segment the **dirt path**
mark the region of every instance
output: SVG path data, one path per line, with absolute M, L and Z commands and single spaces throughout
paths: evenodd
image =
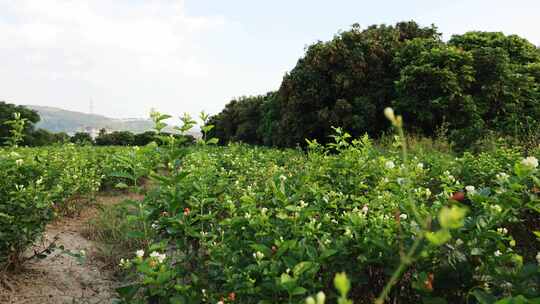
M 86 257 L 81 265 L 80 260 L 67 254 L 56 251 L 45 259 L 29 261 L 20 273 L 12 274 L 4 280 L 6 286 L 0 286 L 0 303 L 21 304 L 34 304 L 87 303 L 91 304 L 104 303 L 112 303 L 116 296 L 114 291 L 116 284 L 112 279 L 112 274 L 104 269 L 103 265 L 93 257 L 97 249 L 94 243 L 83 237 L 83 232 L 86 222 L 97 214 L 96 208 L 86 208 L 79 217 L 62 219 L 48 226 L 46 230 L 44 244 L 49 244 L 56 236 L 58 239 L 57 244 L 62 245 L 71 252 L 78 253 L 83 249 L 86 253 Z M 114 204 L 126 199 L 142 199 L 142 196 L 131 195 L 98 195 L 97 204 Z

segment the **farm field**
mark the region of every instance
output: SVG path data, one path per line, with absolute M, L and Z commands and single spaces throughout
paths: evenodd
M 100 189 L 118 187 L 145 194 L 143 200 L 128 200 L 123 204 L 106 206 L 89 225 L 96 239 L 116 251 L 106 258 L 118 275 L 118 297 L 129 303 L 300 303 L 322 291 L 329 302 L 352 300 L 356 303 L 374 303 L 384 291 L 388 303 L 465 303 L 469 299 L 478 303 L 493 303 L 498 299 L 511 298 L 498 303 L 535 303 L 539 290 L 539 260 L 538 223 L 540 176 L 538 161 L 540 149 L 528 151 L 502 144 L 480 153 L 460 155 L 434 148 L 433 141 L 418 141 L 404 150 L 400 135 L 392 143 L 382 144 L 365 137 L 354 139 L 338 129 L 333 142 L 326 145 L 311 142 L 307 150 L 263 148 L 239 144 L 217 147 L 205 142 L 189 147 L 151 145 L 139 148 L 101 148 L 68 146 L 45 148 L 15 148 L 2 150 L 2 196 L 9 199 L 2 202 L 2 264 L 4 269 L 23 269 L 29 248 L 42 234 L 47 224 L 59 217 L 74 216 L 89 205 Z M 142 179 L 151 179 L 151 187 L 142 188 Z M 68 255 L 80 260 L 81 253 L 69 251 Z M 50 253 L 67 250 L 53 246 Z
M 403 1 L 285 1 L 280 6 L 273 2 L 160 0 L 150 1 L 40 0 L 0 1 L 0 37 L 6 37 L 0 48 L 0 202 L 0 304 L 275 304 L 540 304 L 540 36 L 539 1 L 504 6 L 502 2 L 459 1 L 411 3 Z

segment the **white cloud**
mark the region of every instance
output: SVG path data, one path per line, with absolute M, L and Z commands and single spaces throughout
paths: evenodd
M 224 25 L 225 21 L 220 17 L 191 17 L 186 14 L 183 1 L 163 0 L 146 0 L 142 1 L 128 0 L 0 0 L 0 81 L 3 87 L 0 98 L 17 103 L 55 105 L 75 109 L 83 109 L 90 98 L 97 99 L 96 111 L 122 116 L 143 115 L 142 111 L 156 104 L 153 96 L 163 96 L 161 92 L 153 93 L 159 88 L 168 90 L 207 75 L 209 67 L 199 55 L 198 36 Z M 177 93 L 169 98 L 183 98 Z

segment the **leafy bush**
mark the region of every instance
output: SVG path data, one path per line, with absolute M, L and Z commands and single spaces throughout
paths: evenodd
M 125 181 L 113 174 L 117 170 L 123 166 L 117 159 L 131 157 L 133 152 L 131 148 L 112 148 L 80 147 L 72 145 L 66 145 L 57 147 L 0 149 L 0 156 L 0 231 L 0 269 L 18 266 L 28 258 L 23 255 L 27 247 L 31 245 L 40 237 L 46 226 L 56 215 L 70 215 L 78 213 L 87 201 L 92 200 L 94 195 L 103 185 L 114 184 Z M 144 160 L 137 164 L 139 179 L 141 172 L 149 173 L 157 161 L 151 162 L 155 158 L 139 156 L 139 160 Z M 155 150 L 145 150 L 147 154 L 151 152 L 155 155 Z M 141 169 L 142 164 L 148 166 L 145 170 Z
M 0 145 L 7 145 L 6 141 L 11 138 L 11 134 L 12 128 L 5 123 L 14 119 L 14 113 L 19 113 L 21 119 L 26 120 L 22 134 L 24 136 L 28 136 L 33 132 L 35 123 L 39 122 L 40 118 L 37 112 L 29 109 L 25 107 L 0 101 Z
M 103 146 L 111 146 L 115 145 L 122 146 L 130 146 L 134 145 L 135 136 L 132 132 L 128 131 L 116 131 L 109 133 L 102 133 L 98 135 L 95 139 L 95 144 Z
M 538 219 L 540 175 L 536 158 L 523 159 L 510 149 L 503 149 L 484 154 L 472 165 L 473 157 L 431 157 L 419 153 L 404 161 L 397 151 L 381 151 L 366 137 L 355 140 L 339 129 L 333 142 L 323 147 L 312 140 L 307 154 L 294 150 L 276 150 L 235 144 L 224 147 L 194 147 L 165 175 L 156 176 L 157 188 L 145 197 L 146 223 L 154 228 L 158 236 L 151 245 L 138 251 L 133 259 L 122 259 L 122 266 L 133 271 L 133 283 L 119 290 L 126 300 L 137 296 L 141 302 L 199 303 L 204 302 L 272 303 L 300 303 L 309 295 L 324 290 L 332 302 L 338 295 L 329 290 L 336 272 L 346 271 L 351 281 L 349 297 L 357 303 L 372 303 L 391 279 L 390 274 L 404 265 L 388 293 L 389 302 L 412 303 L 488 303 L 513 295 L 531 299 L 539 296 L 540 273 L 537 258 L 539 247 L 532 230 L 525 231 L 529 239 L 515 239 L 514 225 L 521 222 L 523 212 L 530 212 Z M 478 169 L 469 172 L 471 165 Z
M 94 141 L 90 134 L 86 132 L 77 132 L 70 138 L 70 142 L 75 144 L 82 145 L 91 145 L 95 142 Z

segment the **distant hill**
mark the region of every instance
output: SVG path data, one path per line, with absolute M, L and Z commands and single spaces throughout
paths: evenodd
M 40 122 L 36 126 L 36 128 L 42 128 L 54 132 L 65 132 L 69 134 L 86 131 L 90 129 L 97 130 L 104 128 L 108 131 L 130 131 L 134 133 L 139 133 L 153 129 L 153 125 L 152 121 L 148 119 L 142 119 L 138 118 L 130 119 L 117 119 L 99 115 L 66 110 L 54 107 L 30 105 L 24 105 L 27 107 L 38 112 L 41 118 Z M 193 132 L 193 135 L 197 135 L 198 132 Z
M 88 128 L 95 129 L 99 129 L 104 128 L 111 131 L 124 130 L 137 133 L 146 131 L 152 129 L 153 124 L 150 120 L 144 119 L 115 119 L 100 115 L 65 110 L 59 108 L 43 106 L 27 105 L 26 107 L 37 111 L 41 118 L 40 122 L 35 126 L 38 128 L 42 128 L 54 132 L 63 132 L 72 133 L 80 131 L 83 131 Z

